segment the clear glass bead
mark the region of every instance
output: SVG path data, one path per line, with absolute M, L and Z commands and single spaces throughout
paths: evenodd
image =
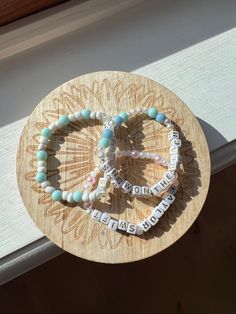
M 145 157 L 145 152 L 140 152 L 139 155 L 141 159 L 144 159 Z

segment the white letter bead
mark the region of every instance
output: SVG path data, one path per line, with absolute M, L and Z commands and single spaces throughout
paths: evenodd
M 98 186 L 101 187 L 105 188 L 107 186 L 108 180 L 106 178 L 102 177 L 99 179 Z
M 138 225 L 136 231 L 137 236 L 138 235 L 142 235 L 143 233 L 143 231 L 141 227 L 139 226 L 141 225 Z
M 149 223 L 153 226 L 155 226 L 159 220 L 156 215 L 152 215 L 154 214 L 150 215 L 148 219 L 147 219 Z
M 176 197 L 172 194 L 169 194 L 163 199 L 170 204 L 172 204 L 174 202 L 175 198 Z
M 168 138 L 170 142 L 172 139 L 179 139 L 179 132 L 175 131 L 172 131 L 168 133 Z
M 105 224 L 108 224 L 111 218 L 108 214 L 104 212 L 101 217 L 100 219 L 100 223 L 101 222 Z
M 123 186 L 122 184 L 122 189 L 123 189 L 125 193 L 129 193 L 132 189 L 132 184 L 128 181 L 124 181 Z
M 142 191 L 142 197 L 145 197 L 143 198 L 148 197 L 151 195 L 151 191 L 149 187 L 145 186 L 143 186 L 141 187 Z
M 119 174 L 118 170 L 116 168 L 112 168 L 111 170 L 106 173 L 108 178 L 113 179 L 113 180 L 116 179 Z
M 110 128 L 110 126 L 109 121 L 105 121 L 103 124 L 104 129 Z
M 45 188 L 45 192 L 51 194 L 56 190 L 53 186 L 48 186 Z
M 102 212 L 98 210 L 94 209 L 92 212 L 91 217 L 96 220 L 99 221 L 102 215 Z
M 164 214 L 164 210 L 160 209 L 157 205 L 152 211 L 152 214 L 156 216 L 158 219 Z
M 132 195 L 135 196 L 140 197 L 142 194 L 142 188 L 140 186 L 134 185 L 132 189 Z
M 158 208 L 164 211 L 165 211 L 169 208 L 170 204 L 166 201 L 163 199 L 157 206 Z
M 117 188 L 121 188 L 124 182 L 124 180 L 119 177 L 114 180 L 111 180 L 112 185 Z
M 157 184 L 156 184 L 150 188 L 151 192 L 156 196 L 160 194 L 162 192 L 162 188 L 159 184 L 158 182 Z
M 101 166 L 101 169 L 106 173 L 112 169 L 112 166 L 110 160 L 106 160 Z
M 181 147 L 181 140 L 179 139 L 172 139 L 170 145 L 170 146 L 174 145 L 180 147 Z
M 179 147 L 175 145 L 171 145 L 169 150 L 170 154 L 170 155 L 175 154 L 179 154 Z
M 120 230 L 126 231 L 128 227 L 128 222 L 125 220 L 119 220 L 118 227 L 119 231 Z
M 136 225 L 129 223 L 127 229 L 127 233 L 131 234 L 135 234 L 137 229 Z
M 173 180 L 175 176 L 174 175 L 171 171 L 169 171 L 163 176 L 163 180 L 164 178 L 168 183 Z
M 78 120 L 82 119 L 82 115 L 81 112 L 76 112 L 75 115 L 76 119 Z
M 63 191 L 62 194 L 62 200 L 66 201 L 69 194 L 69 192 L 67 191 Z
M 176 170 L 178 167 L 178 162 L 170 162 L 168 165 L 168 170 L 171 171 L 176 171 Z
M 171 155 L 170 156 L 170 160 L 171 164 L 173 162 L 179 162 L 180 161 L 180 157 L 179 154 L 173 154 Z
M 152 226 L 148 220 L 145 220 L 141 221 L 139 225 L 144 232 L 148 231 L 151 227 Z
M 173 185 L 168 189 L 168 192 L 171 194 L 176 194 L 177 190 L 177 187 Z
M 118 221 L 113 219 L 110 219 L 109 223 L 108 224 L 108 228 L 113 230 L 117 230 L 118 226 Z
M 162 189 L 162 190 L 166 188 L 168 186 L 168 182 L 164 179 L 160 180 L 162 181 L 159 181 L 158 185 L 159 183 L 159 185 Z

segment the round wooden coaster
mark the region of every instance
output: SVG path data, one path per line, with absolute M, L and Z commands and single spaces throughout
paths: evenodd
M 192 224 L 200 212 L 206 197 L 209 185 L 210 173 L 210 163 L 208 147 L 202 130 L 197 120 L 188 108 L 175 94 L 156 82 L 141 76 L 129 73 L 112 71 L 105 71 L 83 75 L 61 85 L 44 98 L 31 114 L 23 131 L 18 148 L 17 159 L 17 174 L 19 190 L 26 208 L 39 229 L 54 243 L 65 250 L 77 256 L 93 261 L 109 263 L 121 263 L 134 261 L 146 258 L 155 254 L 166 248 L 182 236 Z M 85 107 L 95 111 L 105 111 L 112 115 L 135 108 L 155 106 L 173 120 L 180 133 L 182 144 L 181 152 L 182 158 L 182 166 L 179 174 L 180 184 L 176 200 L 160 220 L 156 226 L 141 236 L 128 235 L 112 231 L 102 224 L 91 219 L 79 205 L 57 202 L 53 202 L 50 195 L 46 193 L 35 181 L 37 162 L 35 157 L 40 135 L 40 130 L 56 120 L 62 114 L 69 114 L 80 110 Z M 93 168 L 96 162 L 96 149 L 102 126 L 96 121 L 74 122 L 53 136 L 48 152 L 48 176 L 53 184 L 63 190 L 73 190 L 80 189 L 84 181 Z M 157 152 L 168 159 L 169 144 L 167 138 L 168 129 L 153 120 L 134 118 L 127 125 L 120 128 L 117 133 L 118 141 L 118 147 L 122 150 L 128 150 L 135 149 L 139 151 Z M 115 218 L 120 218 L 136 223 L 149 215 L 152 209 L 157 204 L 157 199 L 134 199 L 129 195 L 111 187 L 105 198 L 96 203 L 96 208 L 108 213 Z M 156 183 L 166 170 L 147 160 L 134 160 L 127 157 L 122 163 L 122 176 L 133 184 L 148 185 Z

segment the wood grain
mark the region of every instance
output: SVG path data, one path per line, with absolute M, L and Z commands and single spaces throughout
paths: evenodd
M 69 0 L 40 0 L 36 1 L 32 0 L 1 0 L 0 3 L 0 26 L 2 26 L 15 21 L 19 19 L 30 15 L 43 10 L 47 9 L 51 7 L 59 4 Z
M 22 199 L 32 218 L 41 231 L 58 246 L 75 255 L 94 261 L 110 263 L 121 263 L 139 260 L 158 253 L 173 243 L 186 232 L 198 215 L 206 198 L 209 184 L 210 172 L 209 152 L 204 135 L 198 122 L 186 105 L 173 93 L 156 82 L 138 75 L 122 72 L 103 71 L 81 76 L 63 84 L 53 91 L 40 102 L 31 115 L 23 131 L 17 152 L 17 174 L 18 184 Z M 78 206 L 71 206 L 53 201 L 34 181 L 36 170 L 35 153 L 37 149 L 40 129 L 58 118 L 59 114 L 68 114 L 86 107 L 96 110 L 106 111 L 111 114 L 145 106 L 156 106 L 173 120 L 179 130 L 183 144 L 181 152 L 183 160 L 183 165 L 180 175 L 181 187 L 177 195 L 177 199 L 175 203 L 152 231 L 140 237 L 128 236 L 110 231 L 107 227 L 95 222 L 85 215 L 84 210 Z M 68 190 L 80 188 L 87 175 L 93 168 L 96 161 L 94 148 L 99 137 L 101 125 L 95 123 L 72 123 L 66 131 L 62 131 L 53 138 L 49 151 L 49 166 L 48 175 L 54 184 Z M 134 149 L 160 153 L 168 158 L 168 151 L 167 130 L 153 121 L 132 119 L 127 126 L 120 129 L 117 135 L 119 139 L 118 144 L 119 149 Z M 148 215 L 155 204 L 156 200 L 134 200 L 122 193 L 111 188 L 107 197 L 95 206 L 117 218 L 120 217 L 135 222 Z M 164 170 L 151 163 L 126 159 L 123 163 L 123 174 L 131 183 L 154 184 L 162 174 Z

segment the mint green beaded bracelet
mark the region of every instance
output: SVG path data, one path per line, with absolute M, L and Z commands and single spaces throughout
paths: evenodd
M 48 155 L 45 150 L 48 142 L 55 131 L 61 128 L 65 127 L 71 122 L 81 120 L 96 119 L 103 122 L 108 126 L 110 126 L 111 118 L 108 114 L 100 112 L 92 112 L 86 108 L 80 111 L 73 114 L 65 115 L 60 116 L 58 120 L 47 127 L 42 129 L 41 132 L 40 142 L 38 146 L 38 150 L 36 156 L 38 163 L 37 173 L 35 177 L 36 182 L 40 184 L 45 190 L 45 192 L 50 193 L 53 201 L 67 201 L 71 203 L 74 202 L 87 202 L 99 196 L 99 193 L 95 195 L 94 192 L 92 197 L 90 191 L 93 185 L 95 185 L 97 181 L 96 177 L 100 171 L 100 167 L 96 167 L 88 178 L 84 186 L 84 191 L 73 191 L 75 192 L 62 191 L 52 186 L 50 182 L 47 178 L 47 163 Z M 113 131 L 107 128 L 103 133 L 103 137 L 99 143 L 99 149 L 103 148 L 107 148 L 112 142 L 113 135 Z

